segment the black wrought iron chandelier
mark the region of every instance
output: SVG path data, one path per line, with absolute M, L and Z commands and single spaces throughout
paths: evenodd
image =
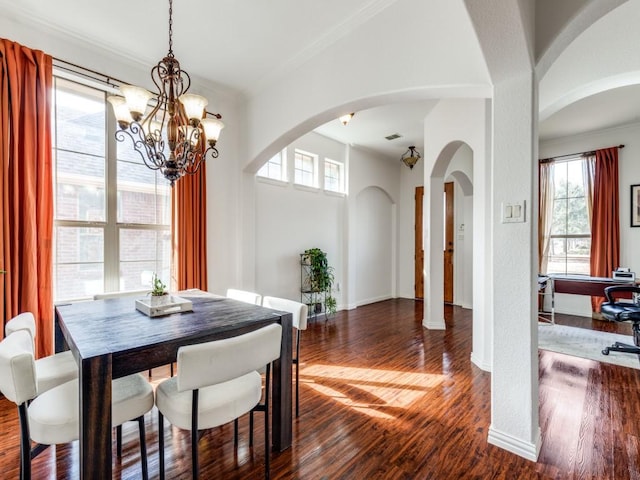
M 116 139 L 121 142 L 129 137 L 146 166 L 153 170 L 159 170 L 171 184 L 186 174 L 195 174 L 207 157 L 218 158 L 218 152 L 215 146 L 224 125 L 219 114 L 206 112 L 208 100 L 202 96 L 188 93 L 191 81 L 189 74 L 182 69 L 172 50 L 172 0 L 169 0 L 169 53 L 151 71 L 151 77 L 158 90 L 155 95 L 141 87 L 126 85 L 120 87 L 121 96 L 111 96 L 107 99 L 112 105 L 120 129 L 116 133 Z M 145 114 L 150 101 L 155 96 L 155 105 Z
M 412 169 L 421 157 L 420 153 L 417 151 L 415 146 L 410 146 L 408 150 L 402 155 L 401 160 L 405 165 Z

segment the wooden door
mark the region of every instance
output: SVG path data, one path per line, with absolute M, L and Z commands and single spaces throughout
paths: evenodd
M 414 258 L 415 260 L 415 281 L 414 286 L 416 299 L 424 299 L 424 261 L 423 238 L 422 234 L 423 230 L 423 207 L 424 187 L 420 186 L 416 187 L 415 196 L 415 252 Z
M 444 267 L 444 303 L 453 303 L 453 275 L 454 229 L 454 195 L 453 182 L 446 182 L 444 185 L 444 220 L 445 224 Z

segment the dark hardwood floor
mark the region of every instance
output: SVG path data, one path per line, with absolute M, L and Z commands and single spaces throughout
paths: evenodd
M 429 331 L 421 327 L 422 303 L 402 299 L 382 302 L 338 314 L 331 322 L 313 322 L 303 334 L 301 350 L 301 414 L 294 422 L 292 449 L 272 455 L 272 479 L 616 479 L 640 479 L 640 371 L 540 350 L 540 421 L 543 439 L 539 462 L 531 462 L 486 443 L 490 419 L 490 375 L 471 364 L 471 311 L 446 306 L 447 331 Z M 262 415 L 257 415 L 255 448 L 248 447 L 248 419 L 241 419 L 240 447 L 234 452 L 232 425 L 211 430 L 202 438 L 199 448 L 202 479 L 263 479 Z M 19 435 L 15 405 L 0 399 L 0 479 L 18 479 Z M 33 461 L 34 479 L 77 479 L 78 442 L 49 449 Z M 165 425 L 167 478 L 190 478 L 190 454 L 189 433 Z M 114 478 L 140 479 L 139 452 L 136 423 L 125 424 L 123 458 L 115 461 Z M 158 478 L 157 417 L 156 409 L 146 417 L 150 478 Z M 631 334 L 628 326 L 576 317 L 557 316 L 558 323 Z M 168 368 L 154 370 L 154 382 L 168 374 Z

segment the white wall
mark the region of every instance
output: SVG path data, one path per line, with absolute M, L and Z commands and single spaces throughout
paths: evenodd
M 336 286 L 340 289 L 334 293 L 340 309 L 347 308 L 396 296 L 396 198 L 399 192 L 400 164 L 348 146 L 313 132 L 300 138 L 287 147 L 287 161 L 290 180 L 293 174 L 294 150 L 298 149 L 318 155 L 321 166 L 324 158 L 345 162 L 347 168 L 348 194 L 344 195 L 294 185 L 290 182 L 278 182 L 257 177 L 249 184 L 252 191 L 245 198 L 252 198 L 255 218 L 255 284 L 228 285 L 254 289 L 264 295 L 272 295 L 295 299 L 300 298 L 300 277 L 299 254 L 309 248 L 318 247 L 327 253 L 329 262 L 335 269 Z
M 468 309 L 472 308 L 473 296 L 472 282 L 473 270 L 473 189 L 472 183 L 473 175 L 473 153 L 468 145 L 463 144 L 456 152 L 452 158 L 445 175 L 445 182 L 454 182 L 454 254 L 453 258 L 454 268 L 454 294 L 453 303 Z
M 574 136 L 556 139 L 540 143 L 539 150 L 539 158 L 544 158 L 587 151 L 624 144 L 625 148 L 619 150 L 619 200 L 620 210 L 619 214 L 620 222 L 620 266 L 629 267 L 640 277 L 640 251 L 637 247 L 640 243 L 640 228 L 630 228 L 630 185 L 640 184 L 640 164 L 637 160 L 640 156 L 640 144 L 635 143 L 636 139 L 640 137 L 640 123 Z M 591 317 L 591 310 L 590 297 L 577 295 L 556 294 L 555 312 Z
M 395 291 L 395 277 L 394 273 L 395 261 L 394 255 L 395 227 L 395 207 L 387 193 L 378 187 L 368 187 L 358 193 L 356 200 L 357 216 L 355 219 L 356 227 L 356 276 L 355 300 L 357 305 L 363 305 L 391 298 Z

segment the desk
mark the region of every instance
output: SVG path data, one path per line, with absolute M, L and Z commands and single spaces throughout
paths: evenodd
M 604 297 L 604 288 L 616 285 L 629 285 L 635 282 L 632 280 L 617 280 L 606 277 L 592 277 L 584 275 L 557 275 L 551 274 L 550 277 L 552 284 L 552 289 L 554 293 L 562 293 Z
M 291 387 L 292 343 L 292 315 L 195 290 L 177 293 L 193 302 L 193 312 L 151 318 L 136 310 L 133 297 L 118 298 L 56 306 L 56 327 L 71 350 L 79 366 L 80 428 L 80 479 L 112 479 L 111 389 L 112 379 L 168 364 L 175 360 L 179 346 L 237 336 L 276 322 L 282 325 L 282 345 L 280 357 L 273 365 L 273 433 L 272 440 L 274 449 L 281 451 L 290 447 L 292 436 L 292 400 Z

